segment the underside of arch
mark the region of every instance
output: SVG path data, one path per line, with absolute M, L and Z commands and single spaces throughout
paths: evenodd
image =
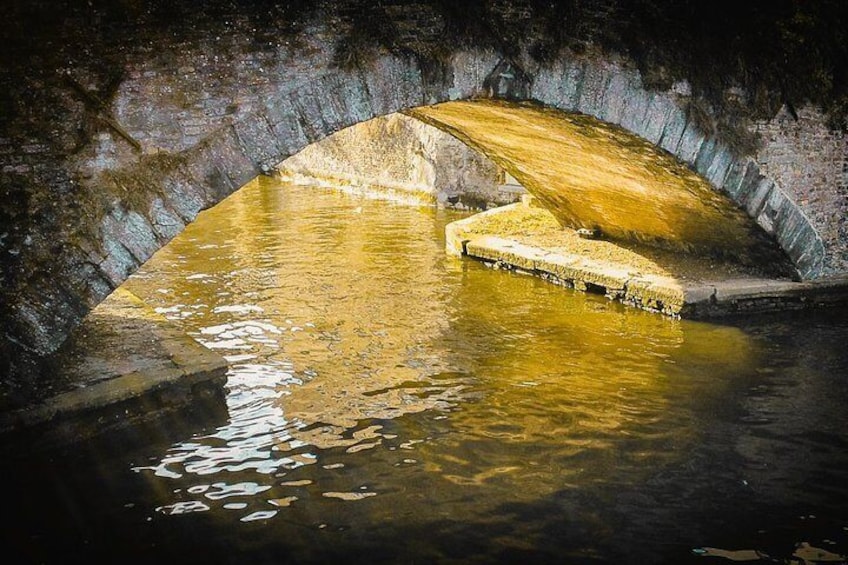
M 489 100 L 468 100 L 451 102 L 407 110 L 407 114 L 450 133 L 495 161 L 517 179 L 548 208 L 564 227 L 590 229 L 611 240 L 646 244 L 697 255 L 735 261 L 773 276 L 797 276 L 792 263 L 774 239 L 726 195 L 715 189 L 702 177 L 674 157 L 635 135 L 587 115 L 566 112 L 529 102 L 520 103 Z

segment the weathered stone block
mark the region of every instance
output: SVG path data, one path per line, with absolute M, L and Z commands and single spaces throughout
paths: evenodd
M 562 76 L 563 84 L 561 91 L 561 108 L 565 110 L 573 111 L 578 109 L 586 69 L 589 64 L 583 59 L 575 57 L 566 59 L 564 63 Z
M 751 217 L 758 218 L 774 187 L 774 183 L 770 179 L 762 178 L 748 195 L 745 202 L 746 210 Z
M 656 145 L 662 137 L 669 115 L 673 108 L 673 103 L 663 94 L 657 94 L 652 95 L 641 124 L 639 135 L 645 139 Z
M 178 234 L 184 229 L 185 225 L 179 215 L 169 208 L 163 200 L 159 198 L 155 198 L 152 202 L 148 213 L 151 224 L 161 242 L 167 242 Z
M 410 59 L 384 55 L 371 63 L 371 67 L 365 77 L 365 82 L 369 97 L 370 107 L 374 116 L 384 115 L 397 112 L 403 109 L 416 107 L 424 104 L 424 94 L 420 70 L 414 65 Z
M 216 203 L 230 194 L 245 184 L 260 172 L 259 167 L 244 154 L 234 128 L 230 126 L 220 129 L 216 135 L 206 140 L 203 145 L 191 154 L 187 169 L 194 181 L 199 183 L 207 188 L 206 192 L 210 201 Z
M 677 151 L 682 137 L 687 125 L 686 113 L 676 104 L 669 109 L 669 114 L 667 115 L 666 124 L 659 142 L 660 147 L 673 154 Z
M 374 113 L 370 105 L 367 88 L 364 79 L 360 73 L 356 72 L 342 75 L 327 76 L 322 79 L 322 89 L 329 89 L 330 98 L 336 112 L 341 118 L 338 123 L 339 129 L 374 118 Z
M 51 330 L 56 327 L 63 328 L 67 325 L 66 316 L 62 316 L 62 304 L 59 304 L 45 296 L 24 296 L 30 300 L 22 300 L 20 306 L 14 310 L 12 319 L 7 321 L 4 328 L 4 335 L 26 335 L 25 339 L 19 340 L 25 348 L 38 353 L 51 351 L 57 347 L 62 341 L 61 337 Z
M 770 217 L 773 225 L 773 231 L 776 236 L 784 231 L 787 219 L 796 205 L 780 187 L 776 185 L 763 213 Z
M 581 258 L 576 256 L 571 257 L 563 256 L 553 256 L 546 259 L 546 267 L 548 271 L 552 273 L 560 280 L 569 282 L 572 284 L 582 276 L 582 272 L 580 268 Z
M 756 218 L 757 223 L 770 235 L 775 235 L 776 219 L 782 206 L 785 206 L 785 198 L 779 188 L 775 186 L 772 190 L 760 213 Z
M 155 233 L 152 227 L 145 218 L 135 211 L 127 211 L 121 207 L 117 207 L 103 218 L 101 231 L 104 241 L 119 241 L 124 248 L 130 252 L 139 265 L 146 261 L 160 246 Z
M 470 98 L 481 95 L 485 79 L 503 56 L 491 50 L 469 50 L 456 52 L 450 59 L 450 69 L 448 73 L 450 81 L 447 93 L 442 93 L 447 95 L 447 99 L 454 100 Z M 444 101 L 443 96 L 437 101 Z M 432 103 L 428 100 L 421 103 Z
M 763 177 L 759 172 L 759 169 L 754 162 L 749 162 L 741 179 L 734 192 L 730 192 L 735 201 L 742 207 L 746 207 L 751 195 L 756 188 Z
M 210 204 L 203 186 L 191 181 L 184 169 L 179 169 L 162 181 L 162 192 L 170 207 L 186 224 L 194 220 L 198 213 Z
M 822 265 L 826 255 L 826 251 L 820 239 L 812 228 L 809 223 L 805 223 L 801 231 L 800 235 L 790 247 L 788 252 L 794 260 L 802 279 L 812 279 L 818 277 L 822 271 Z
M 334 132 L 324 121 L 321 108 L 323 101 L 321 95 L 314 93 L 312 83 L 302 86 L 288 95 L 288 99 L 297 120 L 309 143 L 317 142 Z
M 397 96 L 398 110 L 417 107 L 425 104 L 425 94 L 421 70 L 418 65 L 416 59 L 410 56 L 406 56 L 397 58 L 393 78 L 396 86 Z
M 712 137 L 708 138 L 705 138 L 701 144 L 694 162 L 695 170 L 700 174 L 705 177 L 707 176 L 707 172 L 715 159 L 717 155 L 717 140 Z
M 792 213 L 789 222 L 790 230 L 786 235 L 785 240 L 788 240 L 784 247 L 784 249 L 804 278 L 811 271 L 813 266 L 811 262 L 813 259 L 808 253 L 810 249 L 816 245 L 818 239 L 816 234 L 800 211 L 796 209 Z
M 731 166 L 734 161 L 733 155 L 730 149 L 725 145 L 721 143 L 717 143 L 715 148 L 714 157 L 705 174 L 706 179 L 715 187 L 719 188 L 723 187 Z
M 104 277 L 115 287 L 117 287 L 126 280 L 128 276 L 134 272 L 140 264 L 123 244 L 118 239 L 106 238 L 103 242 L 103 246 L 106 252 L 106 259 L 99 264 L 99 268 Z
M 270 170 L 284 158 L 285 148 L 279 146 L 277 138 L 274 134 L 268 121 L 262 113 L 255 113 L 234 123 L 233 127 L 244 154 L 261 170 Z
M 294 154 L 310 143 L 303 129 L 292 105 L 287 96 L 281 95 L 265 102 L 265 116 L 271 126 L 271 130 L 277 140 L 276 146 L 281 149 L 281 157 L 285 158 Z
M 531 98 L 552 106 L 561 106 L 561 90 L 563 85 L 562 76 L 562 67 L 549 65 L 539 69 L 535 77 L 532 85 L 530 94 Z
M 673 153 L 682 161 L 694 166 L 701 146 L 704 141 L 704 135 L 700 130 L 695 122 L 688 117 L 686 126 L 681 136 L 679 145 Z
M 96 263 L 84 262 L 76 264 L 72 271 L 73 283 L 76 296 L 81 298 L 86 310 L 94 307 L 109 295 L 115 288 L 111 281 L 107 280 Z
M 626 98 L 620 125 L 630 131 L 637 135 L 641 135 L 644 124 L 644 118 L 647 112 L 652 99 L 651 94 L 646 91 L 641 89 L 630 91 Z
M 600 118 L 604 95 L 608 87 L 611 76 L 607 69 L 603 65 L 587 63 L 581 84 L 580 93 L 576 108 L 580 112 Z
M 609 80 L 603 102 L 603 106 L 600 110 L 600 118 L 608 122 L 615 124 L 620 124 L 626 107 L 626 101 L 632 90 L 629 74 L 623 70 L 616 67 Z

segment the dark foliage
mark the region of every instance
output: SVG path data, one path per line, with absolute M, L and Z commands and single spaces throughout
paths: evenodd
M 104 69 L 121 55 L 115 47 L 177 34 L 189 39 L 192 33 L 205 33 L 216 26 L 227 28 L 234 13 L 248 19 L 258 38 L 295 37 L 319 18 L 331 23 L 341 35 L 336 54 L 336 64 L 345 67 L 366 65 L 381 50 L 414 57 L 436 76 L 454 51 L 471 46 L 494 49 L 511 58 L 525 52 L 540 65 L 554 60 L 563 49 L 580 52 L 589 45 L 630 56 L 636 63 L 650 86 L 665 87 L 685 77 L 692 85 L 694 94 L 712 107 L 724 120 L 771 117 L 784 103 L 790 112 L 808 102 L 818 105 L 831 116 L 833 128 L 848 128 L 848 3 L 843 0 L 779 0 L 743 2 L 724 0 L 462 0 L 295 0 L 283 2 L 268 0 L 94 0 L 79 2 L 68 0 L 11 0 L 5 8 L 6 23 L 0 29 L 0 38 L 6 48 L 0 51 L 0 71 L 45 61 L 58 66 L 85 59 L 102 60 Z M 744 97 L 727 96 L 730 88 L 737 87 Z M 5 93 L 4 109 L 15 106 Z
M 747 118 L 768 118 L 785 104 L 791 113 L 806 102 L 818 105 L 831 116 L 832 128 L 848 128 L 848 1 L 777 0 L 768 2 L 747 2 L 684 0 L 540 0 L 508 1 L 486 0 L 411 2 L 400 0 L 383 2 L 354 1 L 345 4 L 342 16 L 347 32 L 340 64 L 363 64 L 380 49 L 413 54 L 426 64 L 435 65 L 447 59 L 454 50 L 472 46 L 494 49 L 512 58 L 524 50 L 541 65 L 555 59 L 564 48 L 578 52 L 591 45 L 630 56 L 638 65 L 649 86 L 666 88 L 679 79 L 688 79 L 697 98 L 703 99 L 727 122 Z M 424 29 L 412 43 L 396 32 L 396 7 L 427 4 L 442 22 L 438 33 Z M 730 93 L 743 92 L 744 99 Z

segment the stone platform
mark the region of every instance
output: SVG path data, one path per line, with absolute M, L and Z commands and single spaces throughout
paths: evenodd
M 186 409 L 202 403 L 203 409 L 217 414 L 226 413 L 223 386 L 226 380 L 227 364 L 222 357 L 191 339 L 129 292 L 119 288 L 93 311 L 57 353 L 46 359 L 40 368 L 40 377 L 31 385 L 20 384 L 13 392 L 5 394 L 0 404 L 0 445 L 13 444 L 24 438 L 28 450 L 89 439 L 104 431 L 124 428 L 168 414 L 192 412 Z
M 848 303 L 848 277 L 801 282 L 766 277 L 755 267 L 699 258 L 637 245 L 624 246 L 562 228 L 548 211 L 533 203 L 532 198 L 525 198 L 524 202 L 487 211 L 449 224 L 446 229 L 446 246 L 448 253 L 476 258 L 502 268 L 521 270 L 576 290 L 601 294 L 610 299 L 643 309 L 681 318 L 704 318 L 744 313 L 803 309 Z

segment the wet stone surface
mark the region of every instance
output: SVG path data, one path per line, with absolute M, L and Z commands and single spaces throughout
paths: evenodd
M 198 344 L 129 292 L 119 289 L 92 312 L 62 348 L 38 366 L 40 378 L 22 384 L 5 397 L 0 418 L 0 431 L 7 437 L 31 433 L 59 436 L 72 443 L 99 433 L 99 428 L 132 424 L 139 419 L 160 417 L 163 410 L 175 410 L 194 401 L 195 394 L 220 395 L 227 366 L 223 358 Z M 149 410 L 144 404 L 146 396 L 158 396 L 159 407 Z
M 704 565 L 708 559 L 693 550 L 736 556 L 763 553 L 782 560 L 823 550 L 839 556 L 848 553 L 847 454 L 846 315 L 833 310 L 714 323 L 674 319 L 632 309 L 590 294 L 565 291 L 542 280 L 445 254 L 445 224 L 463 214 L 433 207 L 411 207 L 263 179 L 211 211 L 129 282 L 159 313 L 229 361 L 223 404 L 199 403 L 148 426 L 34 454 L 26 448 L 0 460 L 5 510 L 12 518 L 0 532 L 0 543 L 13 562 L 67 563 L 69 554 L 77 561 L 135 563 L 535 563 Z M 149 411 L 167 403 L 167 398 L 147 401 Z
M 497 268 L 516 269 L 542 277 L 554 283 L 585 292 L 590 292 L 640 308 L 673 316 L 700 318 L 759 312 L 829 307 L 848 303 L 848 278 L 838 277 L 816 281 L 794 282 L 788 278 L 770 277 L 771 265 L 746 265 L 733 261 L 659 249 L 636 243 L 605 241 L 599 231 L 564 229 L 552 214 L 532 197 L 525 197 L 522 203 L 484 212 L 449 224 L 446 228 L 446 248 L 449 253 L 479 259 Z

